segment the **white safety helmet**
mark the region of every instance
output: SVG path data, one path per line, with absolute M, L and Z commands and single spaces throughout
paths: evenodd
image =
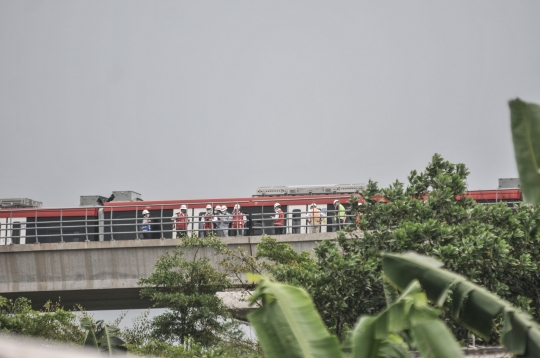
M 212 207 L 209 203 L 206 207 L 206 209 L 212 209 Z
M 280 204 L 279 203 L 275 203 L 274 206 L 274 208 L 279 207 L 280 207 Z
M 180 210 L 187 210 L 187 207 L 184 203 L 182 206 L 181 204 Z
M 235 204 L 234 207 L 235 210 L 239 210 L 240 209 L 240 205 L 239 204 Z
M 221 206 L 219 205 L 218 204 L 215 208 L 216 211 L 221 211 Z
M 337 200 L 334 200 L 333 204 L 336 205 L 336 203 L 339 203 L 339 200 L 335 199 Z
M 310 207 L 313 208 L 317 208 L 317 205 L 314 203 L 312 203 Z
M 221 211 L 227 211 L 227 206 L 223 205 L 221 208 Z
M 150 214 L 148 210 L 143 210 L 142 213 L 144 215 L 148 214 L 149 215 Z

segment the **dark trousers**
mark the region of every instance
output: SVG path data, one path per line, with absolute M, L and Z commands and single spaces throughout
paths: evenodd
M 337 219 L 336 220 L 336 225 L 334 226 L 334 230 L 335 232 L 343 230 L 345 227 L 345 222 L 341 221 Z
M 229 231 L 229 236 L 244 236 L 244 229 L 242 228 L 237 228 L 239 229 L 234 228 L 230 230 Z
M 275 235 L 281 235 L 285 234 L 285 227 L 275 226 L 274 229 Z
M 176 238 L 179 238 L 187 236 L 187 230 L 182 230 L 178 229 L 176 232 Z

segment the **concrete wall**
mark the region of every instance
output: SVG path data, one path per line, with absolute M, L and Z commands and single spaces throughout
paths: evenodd
M 39 244 L 0 246 L 0 295 L 11 298 L 22 296 L 30 298 L 37 307 L 49 300 L 57 301 L 59 296 L 66 307 L 79 302 L 88 310 L 101 309 L 148 308 L 150 303 L 139 299 L 138 279 L 151 275 L 154 265 L 158 258 L 178 245 L 179 239 L 157 239 L 153 240 L 136 240 Z M 290 243 L 296 251 L 311 251 L 322 239 L 335 239 L 336 233 L 317 234 L 286 235 L 277 237 L 280 242 Z M 223 239 L 230 248 L 242 247 L 252 254 L 256 254 L 256 245 L 261 242 L 261 237 L 231 237 Z M 213 249 L 204 248 L 199 251 L 200 257 L 208 257 L 217 268 L 221 258 L 215 254 Z

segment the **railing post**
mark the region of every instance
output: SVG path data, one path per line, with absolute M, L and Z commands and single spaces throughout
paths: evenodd
M 39 243 L 38 236 L 38 212 L 36 209 L 35 214 L 35 220 L 34 224 L 35 230 L 35 243 L 37 244 Z
M 110 227 L 111 237 L 111 241 L 114 241 L 113 230 L 113 208 L 111 205 L 110 218 Z
M 163 230 L 163 204 L 161 204 L 161 208 L 160 221 L 160 236 L 161 234 L 160 238 L 163 239 L 164 239 Z
M 14 212 L 10 211 L 10 216 L 9 221 L 10 219 L 10 225 L 11 229 L 10 232 L 11 234 L 9 235 L 11 240 L 11 245 L 13 245 L 13 219 L 12 217 L 13 213 Z M 7 232 L 8 234 L 8 226 L 6 226 L 6 245 L 7 243 L 8 237 Z
M 87 221 L 88 219 L 88 208 L 86 208 L 85 213 L 85 232 L 86 240 L 84 241 L 89 242 L 88 235 L 88 225 Z
M 261 223 L 262 231 L 262 235 L 263 235 L 267 234 L 265 232 L 265 228 L 264 211 L 264 207 L 261 203 Z
M 62 244 L 64 242 L 63 235 L 63 222 L 62 224 L 63 218 L 63 209 L 61 209 L 60 212 L 60 239 Z
M 104 241 L 104 228 L 105 224 L 104 213 L 104 208 L 99 208 L 98 211 L 98 241 Z
M 136 240 L 140 240 L 139 233 L 138 227 L 139 229 L 138 215 L 139 209 L 137 205 L 136 210 L 136 216 L 135 220 L 136 232 Z

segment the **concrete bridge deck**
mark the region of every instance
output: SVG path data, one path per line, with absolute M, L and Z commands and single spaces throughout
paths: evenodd
M 63 307 L 70 308 L 79 303 L 88 310 L 125 309 L 146 308 L 151 307 L 151 301 L 140 299 L 138 281 L 142 277 L 147 277 L 152 273 L 153 267 L 158 258 L 178 245 L 179 239 L 152 239 L 150 240 L 132 240 L 35 244 L 0 246 L 0 295 L 9 298 L 26 297 L 32 300 L 34 307 L 42 307 L 47 300 L 55 302 L 60 299 Z M 289 243 L 297 252 L 311 250 L 322 240 L 335 239 L 337 233 L 323 233 L 275 236 L 279 242 Z M 261 242 L 261 236 L 233 237 L 223 238 L 229 248 L 243 247 L 250 253 L 255 254 L 257 244 Z M 199 251 L 200 257 L 207 257 L 216 267 L 222 258 L 209 248 L 204 248 Z

